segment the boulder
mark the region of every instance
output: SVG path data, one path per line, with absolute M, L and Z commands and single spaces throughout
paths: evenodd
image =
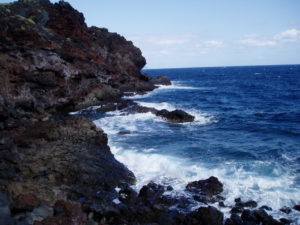
M 161 117 L 162 117 L 168 121 L 176 123 L 178 123 L 193 122 L 195 118 L 195 117 L 189 114 L 182 110 L 177 110 L 179 109 L 170 112 L 170 111 L 164 109 L 159 111 L 155 114 L 157 115 Z
M 223 213 L 218 210 L 214 207 L 210 206 L 206 207 L 202 207 L 198 208 L 195 212 L 191 212 L 193 213 L 187 215 L 186 220 L 184 224 L 191 225 L 193 224 L 198 225 L 223 225 L 223 220 L 224 218 Z
M 31 211 L 35 208 L 39 206 L 41 202 L 40 201 L 35 195 L 31 194 L 20 194 L 14 199 L 13 206 L 13 210 L 18 212 L 25 211 Z
M 192 192 L 199 192 L 204 194 L 208 196 L 211 196 L 219 194 L 223 192 L 223 185 L 218 179 L 218 178 L 211 176 L 211 177 L 205 180 L 194 181 L 187 184 L 189 185 L 186 186 L 186 190 Z

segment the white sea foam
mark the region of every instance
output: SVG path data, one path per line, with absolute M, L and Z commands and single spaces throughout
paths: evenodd
M 85 111 L 92 111 L 100 108 L 103 106 L 90 106 L 86 108 L 78 111 L 71 112 L 68 114 L 73 115 L 79 114 Z
M 163 102 L 159 103 L 148 102 L 136 101 L 139 105 L 147 107 L 154 108 L 158 110 L 166 109 L 167 110 L 172 111 L 176 109 L 177 108 L 173 105 L 167 102 Z
M 125 97 L 128 99 L 137 99 L 146 98 L 154 95 L 162 91 L 182 90 L 211 90 L 216 88 L 214 87 L 199 87 L 187 86 L 183 84 L 182 83 L 177 81 L 178 82 L 172 82 L 172 84 L 170 85 L 158 85 L 157 84 L 158 88 L 152 91 L 145 94 L 138 94 L 131 96 Z
M 274 177 L 269 177 L 261 175 L 257 172 L 253 171 L 247 171 L 240 166 L 233 162 L 223 162 L 225 163 L 212 168 L 211 165 L 198 163 L 194 161 L 191 164 L 187 159 L 179 158 L 161 154 L 159 150 L 155 148 L 135 149 L 133 145 L 131 149 L 123 149 L 114 141 L 119 139 L 118 132 L 122 130 L 130 131 L 131 135 L 137 135 L 142 132 L 151 132 L 156 130 L 163 120 L 150 113 L 141 113 L 124 115 L 122 111 L 108 112 L 108 116 L 95 121 L 96 125 L 101 127 L 109 136 L 109 143 L 112 152 L 118 160 L 124 163 L 129 169 L 133 171 L 137 178 L 137 185 L 134 187 L 138 190 L 144 185 L 152 181 L 163 184 L 172 186 L 177 194 L 185 194 L 184 190 L 187 183 L 195 180 L 206 179 L 211 176 L 217 176 L 224 185 L 224 191 L 223 193 L 226 198 L 225 205 L 234 205 L 234 199 L 241 196 L 243 200 L 253 199 L 258 202 L 259 206 L 264 205 L 268 205 L 274 209 L 272 213 L 274 217 L 278 218 L 281 216 L 292 218 L 300 217 L 300 213 L 294 212 L 289 215 L 281 215 L 278 209 L 284 206 L 292 206 L 299 203 L 300 195 L 299 190 L 293 188 L 294 177 L 287 173 L 280 171 L 274 173 Z M 227 215 L 229 215 L 229 208 L 220 209 Z M 171 110 L 172 105 L 165 103 L 164 106 Z M 262 163 L 267 163 L 257 161 L 257 168 Z M 149 126 L 149 121 L 154 123 Z M 146 103 L 151 105 L 153 103 Z
M 112 112 L 107 113 L 109 116 L 100 119 L 93 122 L 96 124 L 96 125 L 104 129 L 107 134 L 116 134 L 123 130 L 125 130 L 131 132 L 142 131 L 146 132 L 156 128 L 153 128 L 155 127 L 145 125 L 147 121 L 163 121 L 162 119 L 156 116 L 150 112 L 146 113 L 126 114 L 125 114 L 121 111 L 116 111 Z
M 146 154 L 131 150 L 125 150 L 119 147 L 116 147 L 111 144 L 111 149 L 117 159 L 125 164 L 134 172 L 138 179 L 137 186 L 138 189 L 149 182 L 154 181 L 160 183 L 172 185 L 175 190 L 180 192 L 184 191 L 186 184 L 192 181 L 202 179 L 206 179 L 211 176 L 217 176 L 224 184 L 224 193 L 226 197 L 226 204 L 232 205 L 235 198 L 240 197 L 244 200 L 254 199 L 261 205 L 266 204 L 277 210 L 285 205 L 292 206 L 296 204 L 298 199 L 300 198 L 298 190 L 291 188 L 293 184 L 293 177 L 287 174 L 279 177 L 269 177 L 261 176 L 252 172 L 245 171 L 244 169 L 238 168 L 233 164 L 221 165 L 219 167 L 211 168 L 204 165 L 196 164 L 188 164 L 181 159 L 174 157 L 158 154 Z
M 178 82 L 177 84 L 167 85 L 156 85 L 160 88 L 158 89 L 168 89 L 183 90 L 199 90 L 203 89 L 200 87 L 196 87 L 188 86 L 180 85 Z

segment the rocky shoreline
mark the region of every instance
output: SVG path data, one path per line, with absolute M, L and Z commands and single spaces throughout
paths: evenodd
M 265 212 L 271 209 L 267 206 L 257 209 L 254 201 L 244 202 L 237 198 L 235 206 L 224 206 L 223 185 L 217 178 L 211 177 L 206 180 L 192 182 L 185 187 L 191 197 L 173 197 L 167 194 L 172 188 L 151 182 L 137 192 L 130 187 L 136 183 L 135 175 L 125 166 L 114 158 L 107 143 L 107 135 L 90 120 L 81 116 L 69 116 L 71 111 L 92 112 L 104 112 L 123 109 L 124 113 L 150 112 L 170 122 L 180 123 L 193 121 L 194 117 L 181 110 L 168 111 L 140 106 L 133 101 L 121 99 L 129 92 L 144 93 L 154 90 L 159 85 L 170 85 L 170 81 L 165 77 L 152 78 L 140 71 L 147 63 L 140 50 L 123 37 L 104 28 L 87 27 L 82 14 L 77 11 L 68 3 L 63 1 L 53 4 L 48 0 L 21 0 L 14 3 L 0 5 L 0 189 L 0 225 L 24 225 L 33 224 L 37 225 L 118 224 L 228 224 L 290 224 L 286 218 L 277 221 Z M 218 203 L 220 207 L 231 207 L 232 216 L 224 221 L 223 213 L 208 203 Z M 200 202 L 204 205 L 193 210 L 194 201 Z M 289 213 L 293 210 L 300 210 L 298 205 L 294 209 L 284 208 L 284 212 Z M 102 107 L 83 109 L 96 105 Z

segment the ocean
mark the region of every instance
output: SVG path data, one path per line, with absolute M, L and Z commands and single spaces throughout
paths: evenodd
M 141 105 L 169 110 L 182 109 L 195 116 L 195 121 L 191 123 L 179 124 L 169 123 L 150 113 L 140 113 L 125 115 L 120 111 L 110 112 L 94 116 L 94 123 L 101 128 L 108 134 L 110 147 L 115 157 L 135 173 L 137 180 L 136 190 L 151 181 L 173 186 L 173 194 L 185 194 L 184 189 L 188 182 L 215 176 L 224 184 L 225 204 L 233 205 L 235 198 L 240 197 L 244 200 L 256 200 L 259 206 L 267 205 L 273 208 L 272 214 L 276 217 L 300 218 L 300 214 L 295 212 L 288 215 L 277 211 L 284 206 L 291 207 L 300 203 L 300 65 L 284 65 L 282 66 L 259 66 L 161 69 L 143 70 L 147 74 L 154 77 L 162 75 L 168 76 L 172 82 L 172 86 L 162 86 L 150 93 L 128 97 Z M 119 131 L 127 131 L 127 135 L 120 135 Z M 226 209 L 221 209 L 227 214 Z

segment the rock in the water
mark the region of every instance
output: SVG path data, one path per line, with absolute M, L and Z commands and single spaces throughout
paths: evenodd
M 211 176 L 211 177 L 205 180 L 202 180 L 191 182 L 186 186 L 186 190 L 193 192 L 201 192 L 206 195 L 209 196 L 211 196 L 219 194 L 223 191 L 223 185 L 218 179 L 218 178 Z
M 171 122 L 178 123 L 193 122 L 195 118 L 195 117 L 189 114 L 182 110 L 177 110 L 179 109 L 170 112 L 170 111 L 164 109 L 157 112 L 156 115 L 160 116 Z
M 272 211 L 272 208 L 266 205 L 262 205 L 264 206 L 259 207 L 259 209 L 267 210 L 268 211 Z
M 290 214 L 292 210 L 290 210 L 292 209 L 286 206 L 283 207 L 279 210 L 287 214 Z
M 171 81 L 167 78 L 169 77 L 163 76 L 159 76 L 159 77 L 151 79 L 151 82 L 156 85 L 171 85 Z
M 300 211 L 300 205 L 296 205 L 292 208 L 298 211 Z
M 253 208 L 257 207 L 257 202 L 253 200 L 245 201 L 244 203 L 240 198 L 236 198 L 238 199 L 235 199 L 236 205 L 238 207 L 248 207 Z

